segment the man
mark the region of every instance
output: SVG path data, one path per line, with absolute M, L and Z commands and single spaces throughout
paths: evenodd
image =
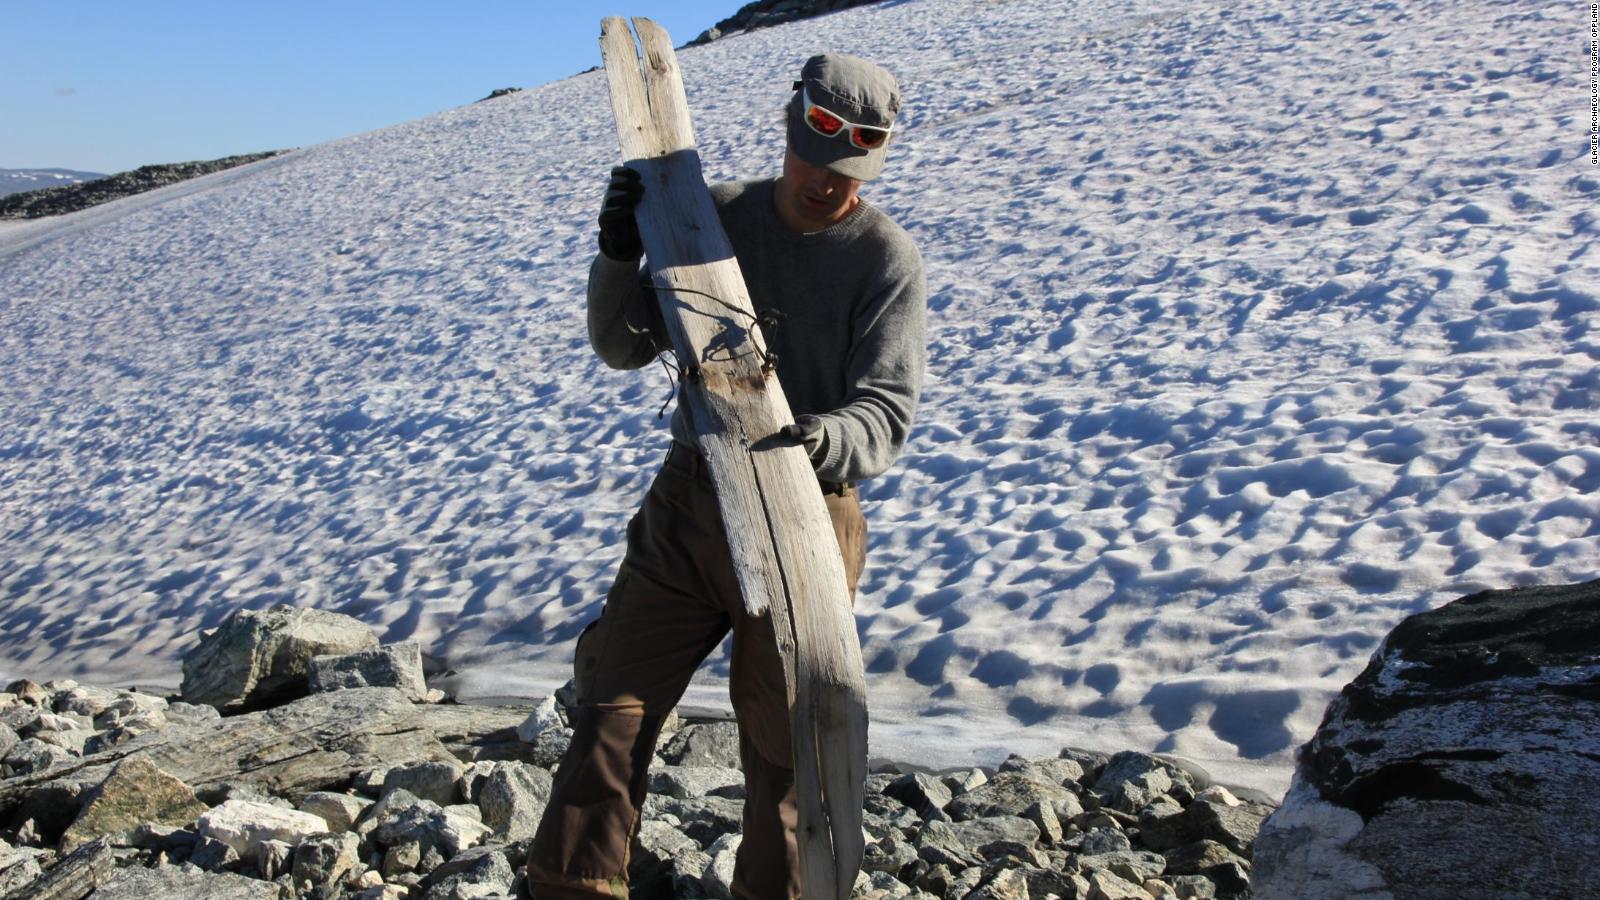
M 627 895 L 627 860 L 662 719 L 678 702 L 698 664 L 733 631 L 730 692 L 739 727 L 747 793 L 734 884 L 736 897 L 799 897 L 793 766 L 785 685 L 770 618 L 746 615 L 712 484 L 681 403 L 671 422 L 673 448 L 628 530 L 628 548 L 600 617 L 580 635 L 576 652 L 574 733 L 528 859 L 529 886 L 537 899 Z M 756 310 L 777 310 L 781 323 L 763 334 L 796 421 L 783 432 L 809 451 L 841 550 L 852 598 L 864 563 L 867 532 L 853 484 L 887 470 L 905 444 L 925 365 L 925 288 L 920 256 L 905 231 L 857 195 L 862 183 L 879 175 L 901 98 L 890 73 L 858 57 L 825 53 L 806 62 L 788 109 L 787 150 L 779 179 L 717 185 L 711 190 Z M 643 190 L 636 173 L 620 166 L 614 173 L 601 214 L 600 250 L 589 272 L 588 323 L 592 347 L 613 368 L 639 368 L 670 349 L 657 304 L 637 273 L 642 250 L 633 211 Z

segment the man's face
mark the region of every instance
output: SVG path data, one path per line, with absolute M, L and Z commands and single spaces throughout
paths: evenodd
M 787 149 L 782 174 L 775 191 L 775 201 L 780 219 L 793 230 L 804 233 L 822 230 L 842 220 L 860 202 L 857 193 L 863 182 L 810 164 L 801 159 L 791 150 Z

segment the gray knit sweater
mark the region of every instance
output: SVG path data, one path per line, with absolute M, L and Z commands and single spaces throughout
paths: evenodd
M 908 235 L 883 212 L 863 200 L 840 222 L 824 231 L 802 235 L 790 231 L 778 217 L 773 204 L 773 179 L 714 185 L 712 194 L 756 311 L 774 309 L 782 314 L 781 324 L 764 335 L 767 348 L 778 357 L 777 374 L 794 415 L 819 415 L 825 427 L 824 453 L 815 466 L 822 481 L 855 482 L 883 473 L 904 447 L 919 394 L 926 362 L 926 290 L 920 254 Z M 591 267 L 588 289 L 589 338 L 597 354 L 613 368 L 639 368 L 654 359 L 658 348 L 670 348 L 653 295 L 641 286 L 634 265 L 600 255 Z M 681 402 L 670 423 L 674 439 L 692 446 L 696 443 Z M 648 327 L 647 335 L 629 328 Z

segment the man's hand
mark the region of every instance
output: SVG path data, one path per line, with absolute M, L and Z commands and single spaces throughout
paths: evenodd
M 634 212 L 645 190 L 639 173 L 625 166 L 615 166 L 612 171 L 599 217 L 599 246 L 602 253 L 612 259 L 620 261 L 637 261 L 643 254 L 643 247 Z
M 821 463 L 826 457 L 828 438 L 826 430 L 821 419 L 813 415 L 801 415 L 796 417 L 794 424 L 783 426 L 778 433 L 783 437 L 803 445 L 814 466 Z

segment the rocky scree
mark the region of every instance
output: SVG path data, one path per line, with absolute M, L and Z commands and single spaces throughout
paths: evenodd
M 437 691 L 417 694 L 415 644 L 378 647 L 338 620 L 283 609 L 240 613 L 203 638 L 186 669 L 186 686 L 213 691 L 231 714 L 177 697 L 57 682 L 15 681 L 0 697 L 0 897 L 79 897 L 473 898 L 525 896 L 520 869 L 552 786 L 553 771 L 571 736 L 568 707 L 553 697 L 534 707 L 477 707 L 446 702 Z M 1260 797 L 1238 797 L 1171 759 L 1131 752 L 1112 755 L 1069 749 L 1052 758 L 1011 758 L 995 768 L 936 773 L 889 766 L 869 776 L 864 823 L 869 841 L 856 898 L 1186 898 L 1247 896 L 1255 831 L 1271 809 Z M 726 721 L 680 721 L 671 717 L 658 750 L 630 871 L 634 897 L 728 897 L 744 807 L 737 725 Z M 342 633 L 351 653 L 299 657 L 320 645 L 308 634 Z M 262 685 L 272 697 L 296 697 L 262 709 Z M 234 680 L 201 670 L 203 660 Z

